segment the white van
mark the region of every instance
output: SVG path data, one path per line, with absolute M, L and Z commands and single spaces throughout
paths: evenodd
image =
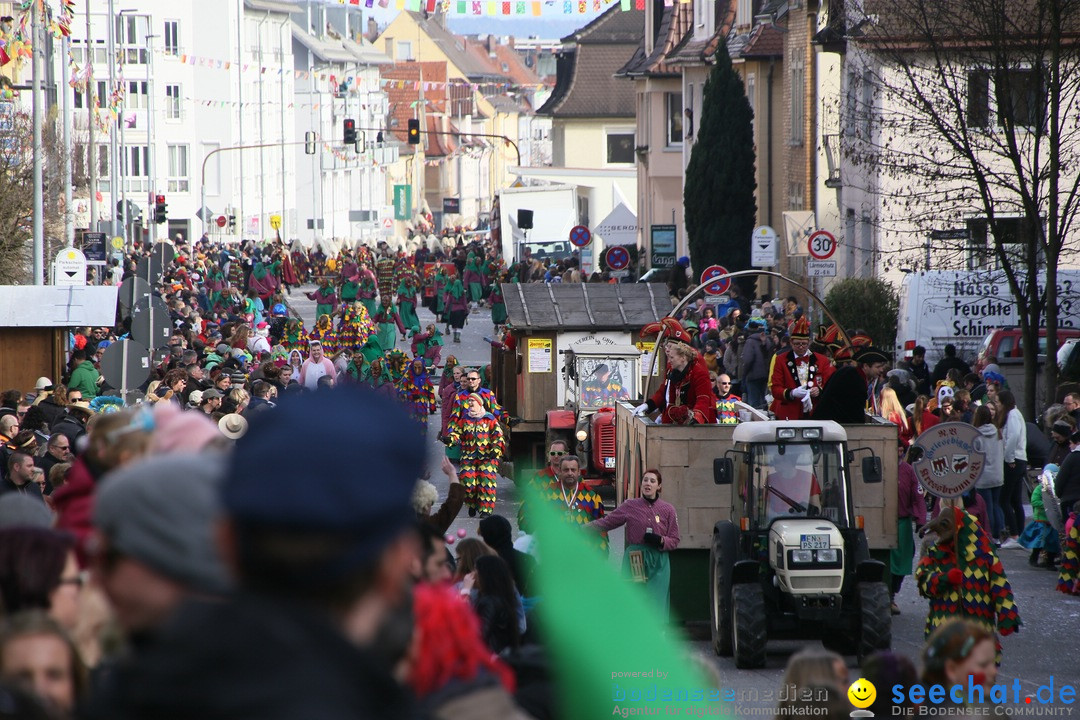
M 1003 271 L 956 271 L 940 270 L 906 274 L 901 284 L 895 352 L 897 360 L 910 358 L 914 347 L 921 345 L 927 349 L 926 362 L 932 367 L 942 357 L 944 345 L 951 343 L 957 347 L 958 356 L 970 364 L 975 361 L 981 344 L 989 332 L 1001 327 L 1019 326 L 1019 318 L 1016 305 Z M 1059 314 L 1058 323 L 1061 328 L 1080 328 L 1080 270 L 1059 270 L 1057 276 Z

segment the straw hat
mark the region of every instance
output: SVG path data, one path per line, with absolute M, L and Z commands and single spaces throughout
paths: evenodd
M 236 413 L 231 413 L 223 416 L 219 421 L 218 425 L 221 432 L 229 439 L 236 440 L 244 436 L 248 429 L 248 421 L 242 416 Z

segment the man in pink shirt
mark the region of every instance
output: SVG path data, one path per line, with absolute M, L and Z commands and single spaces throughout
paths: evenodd
M 332 362 L 324 356 L 321 342 L 316 340 L 309 343 L 310 353 L 308 358 L 301 366 L 299 383 L 308 390 L 317 390 L 320 379 L 325 376 L 330 378 L 331 384 L 336 378 L 336 370 Z

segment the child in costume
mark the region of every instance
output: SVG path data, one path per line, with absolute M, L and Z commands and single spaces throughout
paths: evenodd
M 496 334 L 500 331 L 500 327 L 505 324 L 507 317 L 505 302 L 500 282 L 494 282 L 492 286 L 488 299 L 491 306 L 491 317 L 494 328 Z
M 477 394 L 469 394 L 467 398 L 467 411 L 445 439 L 446 445 L 459 445 L 461 453 L 461 466 L 459 478 L 466 491 L 465 503 L 470 517 L 486 517 L 494 511 L 496 497 L 498 460 L 506 451 L 505 437 L 497 420 L 492 414 L 485 411 L 483 400 Z
M 1009 582 L 988 535 L 973 515 L 956 506 L 946 506 L 936 518 L 927 524 L 925 531 L 937 533 L 937 540 L 920 560 L 915 572 L 920 594 L 929 599 L 930 605 L 925 628 L 926 637 L 947 620 L 959 616 L 983 625 L 988 631 L 1008 635 L 1016 631 L 1021 623 Z M 1001 660 L 1000 645 L 997 641 L 997 663 Z
M 399 315 L 392 303 L 391 298 L 388 294 L 381 296 L 381 306 L 373 319 L 378 327 L 377 337 L 383 349 L 393 349 L 396 343 L 395 328 L 405 337 L 405 329 Z
M 1035 566 L 1039 565 L 1038 561 L 1041 553 L 1045 552 L 1047 557 L 1043 566 L 1049 569 L 1056 569 L 1056 561 L 1061 549 L 1059 544 L 1057 532 L 1049 522 L 1043 502 L 1043 486 L 1037 483 L 1031 495 L 1032 519 L 1024 529 L 1018 540 L 1021 546 L 1032 551 L 1028 561 L 1030 565 Z
M 421 427 L 426 435 L 428 416 L 436 411 L 435 391 L 422 358 L 417 357 L 410 363 L 406 372 L 399 383 L 399 390 L 405 405 L 411 416 Z
M 1080 502 L 1076 502 L 1073 507 L 1065 524 L 1064 540 L 1057 584 L 1057 590 L 1067 594 L 1080 595 Z

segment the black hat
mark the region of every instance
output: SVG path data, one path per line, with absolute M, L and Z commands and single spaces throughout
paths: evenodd
M 854 355 L 854 361 L 858 364 L 869 364 L 881 362 L 885 363 L 889 362 L 889 357 L 882 351 L 872 346 L 865 346 L 858 349 Z

